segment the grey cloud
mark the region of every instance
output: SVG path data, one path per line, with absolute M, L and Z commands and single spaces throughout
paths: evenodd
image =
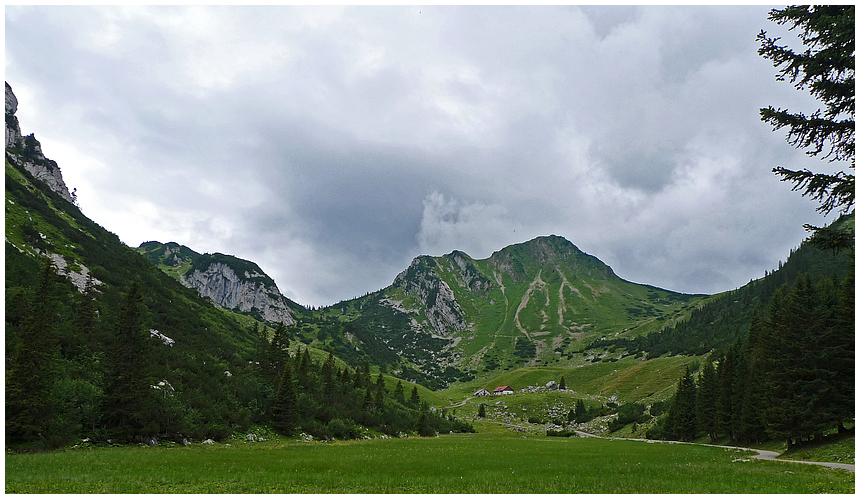
M 810 105 L 810 98 L 773 79 L 774 69 L 756 54 L 755 34 L 769 26 L 766 7 L 591 6 L 553 7 L 361 7 L 327 8 L 259 7 L 142 8 L 6 6 L 6 79 L 35 101 L 20 105 L 21 126 L 76 152 L 68 164 L 46 151 L 73 178 L 84 157 L 104 166 L 89 167 L 81 200 L 101 198 L 111 211 L 94 202 L 83 209 L 98 222 L 126 213 L 137 217 L 135 227 L 109 226 L 131 245 L 162 235 L 205 251 L 222 251 L 259 262 L 285 292 L 302 303 L 328 304 L 386 286 L 417 252 L 446 253 L 457 248 L 482 259 L 501 246 L 555 232 L 611 265 L 624 278 L 687 292 L 715 292 L 741 285 L 772 267 L 803 239 L 802 223 L 821 223 L 812 206 L 769 173 L 774 165 L 818 167 L 758 120 L 758 107 Z M 152 214 L 130 213 L 144 204 Z

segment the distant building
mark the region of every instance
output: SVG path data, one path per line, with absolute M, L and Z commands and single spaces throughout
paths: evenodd
M 490 396 L 491 394 L 487 389 L 483 388 L 482 388 L 475 392 L 473 396 L 477 397 L 481 397 Z
M 497 388 L 496 388 L 493 393 L 495 395 L 499 395 L 512 394 L 514 393 L 513 389 L 509 386 L 501 386 Z

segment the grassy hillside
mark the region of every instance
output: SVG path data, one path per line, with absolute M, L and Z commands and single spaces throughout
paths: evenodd
M 483 260 L 475 260 L 459 250 L 440 257 L 420 256 L 385 289 L 323 309 L 307 320 L 297 335 L 310 342 L 315 334 L 319 342 L 341 351 L 355 345 L 375 362 L 385 364 L 401 376 L 437 388 L 528 367 L 573 368 L 600 361 L 613 362 L 621 356 L 604 349 L 588 349 L 593 341 L 636 337 L 656 332 L 689 316 L 705 295 L 688 295 L 628 282 L 616 276 L 609 267 L 562 238 L 553 235 L 508 247 Z M 348 324 L 359 333 L 344 331 L 342 324 Z
M 157 268 L 148 259 L 84 216 L 77 207 L 59 197 L 19 166 L 6 161 L 6 383 L 14 403 L 12 413 L 7 396 L 7 417 L 40 429 L 39 433 L 15 432 L 10 446 L 60 446 L 86 437 L 104 441 L 113 437 L 117 425 L 111 414 L 132 414 L 134 428 L 128 438 L 219 439 L 256 424 L 269 424 L 280 373 L 268 374 L 259 360 L 271 356 L 273 331 L 251 317 L 220 309 Z M 297 375 L 296 423 L 320 436 L 332 432 L 356 432 L 356 421 L 386 431 L 414 431 L 423 408 L 419 404 L 392 400 L 397 380 L 387 375 L 382 393 L 376 394 L 370 407 L 365 400 L 373 377 L 356 375 L 343 360 L 333 359 L 338 380 L 348 378 L 336 394 L 322 391 L 322 367 L 329 354 L 294 337 L 287 351 Z M 114 380 L 130 376 L 130 385 L 141 388 L 141 397 L 121 406 L 110 406 L 118 399 Z M 173 259 L 170 265 L 186 264 L 182 257 L 195 254 L 175 246 L 165 255 L 165 248 L 149 248 Z M 128 352 L 117 339 L 128 323 L 139 346 Z M 32 346 L 29 333 L 36 320 L 45 327 L 46 343 Z M 44 289 L 39 286 L 46 255 L 51 255 L 55 274 Z M 456 423 L 432 415 L 427 423 L 431 429 L 457 429 Z M 424 387 L 418 387 L 419 400 L 432 404 L 446 403 Z M 37 419 L 26 415 L 31 398 L 41 409 Z M 135 281 L 141 293 L 129 309 L 128 304 Z M 47 350 L 33 365 L 32 348 Z M 309 360 L 307 368 L 299 359 L 306 350 Z M 415 384 L 405 382 L 406 398 Z M 322 399 L 329 396 L 338 398 L 327 406 Z M 332 419 L 341 421 L 328 428 Z
M 724 292 L 703 300 L 688 318 L 674 325 L 633 338 L 609 337 L 597 340 L 589 346 L 594 349 L 646 354 L 652 357 L 668 354 L 701 355 L 711 352 L 718 354 L 725 353 L 729 346 L 747 333 L 754 310 L 768 304 L 774 294 L 781 286 L 793 283 L 801 274 L 809 274 L 815 283 L 821 278 L 835 277 L 839 281 L 854 270 L 853 255 L 847 252 L 834 253 L 828 250 L 820 250 L 808 243 L 803 243 L 800 247 L 792 251 L 785 262 L 779 262 L 778 268 L 736 290 Z M 854 212 L 835 221 L 832 225 L 847 228 L 850 232 L 854 232 Z

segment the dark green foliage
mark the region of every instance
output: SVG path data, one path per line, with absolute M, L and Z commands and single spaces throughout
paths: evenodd
M 546 430 L 546 436 L 551 437 L 572 437 L 576 436 L 576 432 L 571 430 Z
M 531 341 L 523 337 L 517 337 L 513 354 L 518 360 L 520 362 L 527 362 L 536 356 L 536 345 Z
M 114 338 L 107 351 L 108 372 L 104 406 L 105 424 L 114 439 L 120 442 L 131 443 L 136 435 L 148 437 L 157 434 L 158 429 L 149 427 L 148 414 L 152 401 L 151 390 L 151 377 L 148 373 L 148 358 L 151 345 L 143 325 L 142 294 L 139 282 L 133 280 L 123 300 L 116 322 Z
M 588 408 L 583 399 L 577 399 L 568 415 L 568 421 L 574 423 L 585 423 L 590 421 L 599 415 L 601 411 L 601 407 L 596 407 Z
M 698 427 L 708 434 L 712 442 L 717 441 L 717 396 L 719 389 L 717 374 L 712 362 L 708 361 L 703 367 L 699 375 L 696 396 L 696 405 L 698 421 Z
M 481 418 L 485 418 L 486 416 L 486 411 L 485 404 L 481 403 L 479 406 L 479 408 L 477 413 L 477 417 Z
M 689 367 L 679 381 L 675 395 L 664 422 L 663 430 L 664 434 L 670 438 L 685 441 L 692 441 L 695 436 L 697 431 L 696 410 L 696 387 L 691 373 Z
M 823 437 L 826 431 L 844 429 L 844 423 L 854 419 L 854 337 L 853 274 L 838 283 L 835 279 L 821 279 L 815 285 L 805 273 L 794 284 L 781 287 L 767 308 L 754 313 L 748 336 L 738 341 L 718 360 L 715 373 L 709 361 L 703 366 L 697 386 L 691 384 L 689 370 L 681 379 L 667 415 L 660 430 L 649 432 L 649 437 L 691 440 L 699 429 L 705 431 L 713 441 L 721 434 L 736 442 L 749 445 L 770 438 L 787 440 L 789 447 Z M 698 429 L 689 416 L 691 392 L 698 412 Z
M 566 390 L 567 388 L 566 382 L 564 376 L 562 376 L 559 383 L 558 388 L 561 390 Z
M 608 429 L 611 431 L 616 431 L 622 428 L 626 425 L 632 423 L 640 424 L 649 420 L 651 417 L 645 414 L 645 405 L 637 402 L 629 402 L 618 407 L 617 415 L 615 419 L 611 420 L 608 425 Z
M 840 297 L 846 295 L 833 280 L 823 279 L 814 286 L 808 276 L 802 276 L 794 286 L 780 289 L 770 306 L 768 319 L 758 340 L 757 350 L 766 373 L 767 427 L 769 434 L 795 443 L 822 434 L 825 430 L 835 428 L 853 417 L 854 393 L 853 376 L 854 340 L 853 319 L 844 315 L 849 309 Z M 853 288 L 851 280 L 843 282 L 843 289 Z
M 51 290 L 56 274 L 51 261 L 46 258 L 43 262 L 36 290 L 30 301 L 29 310 L 23 322 L 21 341 L 17 343 L 6 371 L 6 441 L 12 443 L 45 439 L 52 417 L 51 397 L 49 396 L 54 383 L 57 352 L 57 341 L 53 317 L 55 312 L 52 305 Z
M 297 395 L 296 388 L 293 382 L 292 368 L 289 362 L 283 366 L 279 382 L 276 398 L 271 410 L 271 420 L 272 426 L 276 431 L 282 435 L 289 436 L 294 434 L 298 419 L 297 410 Z
M 806 89 L 825 107 L 808 116 L 801 112 L 795 113 L 771 106 L 761 109 L 761 119 L 778 130 L 787 127 L 789 143 L 813 156 L 824 153 L 822 158 L 832 161 L 850 161 L 850 168 L 854 169 L 855 97 L 855 26 L 853 5 L 829 5 L 825 6 L 792 6 L 771 11 L 769 18 L 778 24 L 801 30 L 799 36 L 806 50 L 797 53 L 787 45 L 778 45 L 779 38 L 769 38 L 763 29 L 758 37 L 761 47 L 758 54 L 772 61 L 779 70 L 778 80 L 792 82 L 799 91 Z M 846 214 L 854 204 L 855 179 L 853 173 L 814 173 L 808 170 L 792 170 L 778 166 L 772 171 L 794 185 L 793 190 L 798 190 L 820 203 L 818 211 L 826 215 L 836 208 Z M 813 231 L 812 242 L 823 248 L 845 249 L 853 248 L 853 232 L 816 227 L 807 225 L 807 229 Z
M 405 406 L 405 397 L 402 383 L 399 379 L 394 391 L 394 397 L 395 401 Z
M 809 273 L 816 278 L 835 276 L 839 279 L 845 278 L 853 264 L 852 258 L 847 254 L 821 250 L 810 244 L 804 243 L 792 252 L 785 263 L 780 262 L 778 270 L 767 273 L 763 278 L 753 281 L 739 289 L 712 297 L 692 312 L 689 319 L 651 334 L 627 339 L 615 339 L 599 340 L 592 343 L 588 348 L 621 348 L 630 353 L 644 351 L 651 357 L 658 357 L 665 354 L 700 355 L 711 353 L 718 355 L 725 354 L 730 346 L 746 335 L 755 309 L 766 305 L 780 286 L 792 283 L 803 273 Z M 853 231 L 854 213 L 839 219 L 831 225 L 834 229 L 849 228 Z

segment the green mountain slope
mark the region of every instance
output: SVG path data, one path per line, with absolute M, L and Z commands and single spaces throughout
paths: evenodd
M 595 341 L 590 347 L 596 349 L 619 350 L 631 353 L 643 352 L 652 358 L 667 354 L 702 355 L 712 352 L 723 354 L 737 340 L 747 334 L 754 310 L 768 304 L 776 291 L 785 284 L 792 284 L 801 274 L 809 274 L 814 283 L 823 278 L 835 277 L 839 282 L 853 270 L 853 256 L 847 252 L 834 253 L 828 250 L 821 250 L 804 241 L 800 247 L 792 251 L 785 263 L 779 262 L 778 268 L 738 289 L 715 295 L 701 302 L 700 306 L 690 315 L 689 319 L 667 328 L 634 338 L 607 338 Z M 830 226 L 854 233 L 854 212 L 839 218 Z
M 195 289 L 220 307 L 251 315 L 262 321 L 273 323 L 296 324 L 296 315 L 305 312 L 304 308 L 281 294 L 273 279 L 263 272 L 258 265 L 250 261 L 219 253 L 209 254 L 201 254 L 187 247 L 174 242 L 165 244 L 155 241 L 149 241 L 140 245 L 137 250 L 156 266 L 188 287 Z
M 527 366 L 575 366 L 600 359 L 584 351 L 588 345 L 601 338 L 627 338 L 658 331 L 688 315 L 705 296 L 682 294 L 623 280 L 598 259 L 582 252 L 570 242 L 558 236 L 548 236 L 504 248 L 483 260 L 475 260 L 459 250 L 440 257 L 422 256 L 415 258 L 408 268 L 396 277 L 392 285 L 380 291 L 324 309 L 308 320 L 297 334 L 309 342 L 315 333 L 323 343 L 338 343 L 339 335 L 344 334 L 354 340 L 356 332 L 334 329 L 331 325 L 346 324 L 363 334 L 362 345 L 381 339 L 372 360 L 387 363 L 404 378 L 416 380 L 438 388 L 448 383 Z
M 73 202 L 55 163 L 45 158 L 32 135 L 5 151 L 5 281 L 6 443 L 13 448 L 52 447 L 78 442 L 85 437 L 98 442 L 156 442 L 160 437 L 176 440 L 222 438 L 258 425 L 269 425 L 288 434 L 301 429 L 321 438 L 353 436 L 369 433 L 469 431 L 470 427 L 432 413 L 422 403 L 438 401 L 427 389 L 386 376 L 370 376 L 370 366 L 350 370 L 341 359 L 282 334 L 278 343 L 270 341 L 273 333 L 250 316 L 214 306 L 210 300 L 153 265 L 151 256 L 161 253 L 157 263 L 167 270 L 188 266 L 184 275 L 206 274 L 215 265 L 221 275 L 240 274 L 238 290 L 251 289 L 256 297 L 280 293 L 265 288 L 273 283 L 255 264 L 225 255 L 201 255 L 178 245 L 148 246 L 150 259 L 125 245 L 115 236 L 85 216 Z M 281 397 L 287 372 L 295 370 L 293 410 L 283 410 L 290 397 Z M 7 84 L 7 135 L 20 136 L 10 93 Z M 33 170 L 49 176 L 43 180 L 31 173 L 34 161 L 49 167 Z M 293 420 L 275 417 L 286 412 L 293 414 Z M 274 372 L 272 365 L 292 366 Z

